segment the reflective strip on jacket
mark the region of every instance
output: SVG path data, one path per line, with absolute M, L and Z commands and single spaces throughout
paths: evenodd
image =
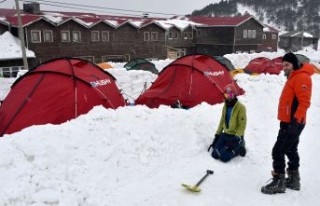
M 246 110 L 245 106 L 238 101 L 237 101 L 235 105 L 233 106 L 229 122 L 229 126 L 227 129 L 226 122 L 226 118 L 225 120 L 226 114 L 226 105 L 225 103 L 222 112 L 222 114 L 218 128 L 216 132 L 216 134 L 221 134 L 222 132 L 240 137 L 243 137 L 245 131 L 247 118 L 246 117 Z
M 294 117 L 299 123 L 306 123 L 306 112 L 310 105 L 311 96 L 312 92 L 312 83 L 311 76 L 314 72 L 313 66 L 309 64 L 304 64 L 301 68 L 297 70 L 293 70 L 290 74 L 288 79 L 284 86 L 279 100 L 278 111 L 278 120 L 289 123 L 290 123 Z

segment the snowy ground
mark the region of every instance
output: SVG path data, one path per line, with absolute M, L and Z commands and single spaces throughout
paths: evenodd
M 172 109 L 165 106 L 153 110 L 143 106 L 130 106 L 113 110 L 96 107 L 86 115 L 60 125 L 52 125 L 34 126 L 0 139 L 0 181 L 2 186 L 0 190 L 0 205 L 15 206 L 25 205 L 38 206 L 134 206 L 148 205 L 161 206 L 231 206 L 235 205 L 246 206 L 268 206 L 272 205 L 311 206 L 315 205 L 320 201 L 320 197 L 317 193 L 320 189 L 319 167 L 320 158 L 319 154 L 320 142 L 318 135 L 320 116 L 320 75 L 313 75 L 313 87 L 312 105 L 308 113 L 308 122 L 301 136 L 300 150 L 301 158 L 301 176 L 302 188 L 300 192 L 289 190 L 284 194 L 270 196 L 261 193 L 260 189 L 270 177 L 271 167 L 271 150 L 276 138 L 279 123 L 276 118 L 278 98 L 285 80 L 283 76 L 266 75 L 254 76 L 240 74 L 235 77 L 247 93 L 239 98 L 247 107 L 248 122 L 245 136 L 248 153 L 244 158 L 238 157 L 225 164 L 211 158 L 206 150 L 211 142 L 221 114 L 222 104 L 212 106 L 204 103 L 189 110 Z M 116 69 L 111 72 L 118 80 L 119 87 L 129 95 L 135 97 L 142 91 L 145 81 L 148 85 L 155 77 L 149 73 L 125 72 L 120 64 L 113 64 Z M 190 193 L 181 187 L 181 183 L 194 184 L 204 175 L 207 169 L 214 170 L 214 175 L 209 177 L 201 186 L 202 191 L 197 194 Z M 239 69 L 256 55 L 227 55 Z M 0 98 L 8 91 L 9 79 L 0 79 Z M 314 63 L 319 63 L 320 52 L 308 55 Z M 160 70 L 171 61 L 167 60 L 155 63 Z M 280 52 L 266 55 L 281 56 Z

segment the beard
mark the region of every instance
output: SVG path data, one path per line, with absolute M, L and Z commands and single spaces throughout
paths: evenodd
M 292 70 L 284 70 L 284 76 L 286 76 L 288 78 Z

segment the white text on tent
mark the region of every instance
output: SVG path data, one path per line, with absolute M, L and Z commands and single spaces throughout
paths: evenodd
M 224 71 L 222 70 L 223 71 L 209 72 L 204 72 L 204 75 L 207 76 L 215 76 L 224 75 Z
M 110 79 L 102 79 L 104 80 L 99 80 L 92 82 L 89 83 L 94 87 L 103 86 L 108 84 L 112 84 L 111 83 Z

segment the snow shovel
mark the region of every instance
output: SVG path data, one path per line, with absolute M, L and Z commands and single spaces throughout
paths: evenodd
M 182 186 L 186 188 L 188 190 L 192 192 L 200 192 L 201 190 L 199 186 L 200 186 L 200 185 L 208 176 L 213 174 L 214 172 L 210 170 L 207 170 L 206 173 L 206 175 L 201 178 L 196 185 L 193 186 L 182 183 Z

